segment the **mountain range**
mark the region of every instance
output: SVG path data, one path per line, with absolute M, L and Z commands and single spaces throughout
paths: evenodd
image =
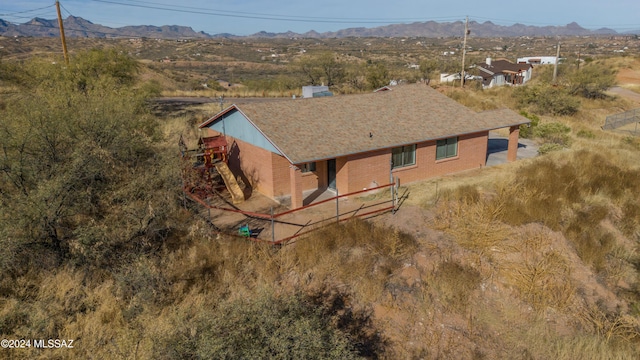
M 204 32 L 196 32 L 191 27 L 175 25 L 156 26 L 144 25 L 113 28 L 97 24 L 79 17 L 70 16 L 63 21 L 66 37 L 112 38 L 117 37 L 139 37 L 168 39 L 238 37 L 287 38 L 299 37 L 312 38 L 373 37 L 460 37 L 464 32 L 465 25 L 463 21 L 441 23 L 433 21 L 421 22 L 416 22 L 409 24 L 395 24 L 370 28 L 361 27 L 344 29 L 339 31 L 319 33 L 314 31 L 303 33 L 286 32 L 282 33 L 272 33 L 263 31 L 247 36 L 238 36 L 226 33 L 210 35 Z M 533 26 L 518 24 L 507 26 L 497 25 L 489 21 L 481 23 L 470 21 L 469 28 L 474 37 L 558 36 L 619 35 L 614 29 L 604 28 L 593 30 L 586 29 L 574 22 L 563 26 Z M 20 24 L 11 23 L 0 19 L 0 36 L 6 36 L 52 37 L 59 36 L 57 19 L 50 20 L 39 18 L 34 18 L 28 22 Z M 640 33 L 639 29 L 626 34 Z

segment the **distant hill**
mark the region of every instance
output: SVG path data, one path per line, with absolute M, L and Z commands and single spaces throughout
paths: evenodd
M 93 23 L 80 17 L 70 16 L 63 21 L 66 37 L 110 38 L 111 37 L 137 37 L 160 38 L 208 38 L 213 37 L 203 32 L 197 32 L 189 27 L 173 25 L 166 25 L 161 27 L 144 25 L 138 26 L 128 26 L 117 28 L 112 28 Z M 57 19 L 50 20 L 39 18 L 35 18 L 28 22 L 21 24 L 13 24 L 0 19 L 0 35 L 5 36 L 21 36 L 42 37 L 59 36 L 58 22 Z
M 339 31 L 319 33 L 315 31 L 311 31 L 301 34 L 291 32 L 279 33 L 259 32 L 246 37 L 279 38 L 304 37 L 309 38 L 376 37 L 452 37 L 462 36 L 464 29 L 463 21 L 441 23 L 432 21 L 407 24 L 395 24 L 370 28 L 361 27 L 344 29 Z M 196 32 L 190 27 L 174 25 L 157 26 L 143 25 L 112 28 L 90 22 L 79 17 L 70 16 L 64 20 L 65 36 L 72 37 L 106 38 L 113 37 L 139 37 L 172 39 L 199 38 L 242 37 L 231 34 L 218 34 L 212 35 L 202 32 Z M 489 21 L 480 23 L 471 20 L 469 27 L 474 37 L 559 36 L 618 35 L 615 30 L 604 28 L 596 30 L 586 29 L 574 22 L 563 26 L 533 26 L 518 24 L 507 26 L 497 25 Z M 21 24 L 13 24 L 0 19 L 0 36 L 19 36 L 44 37 L 59 36 L 57 20 L 50 20 L 39 18 L 35 18 L 28 22 Z

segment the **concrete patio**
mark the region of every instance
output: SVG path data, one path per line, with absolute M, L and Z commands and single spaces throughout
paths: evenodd
M 495 132 L 490 132 L 489 135 L 486 166 L 492 166 L 507 163 L 507 157 L 508 137 Z M 538 155 L 538 146 L 534 141 L 527 139 L 519 138 L 518 143 L 517 160 L 532 158 Z

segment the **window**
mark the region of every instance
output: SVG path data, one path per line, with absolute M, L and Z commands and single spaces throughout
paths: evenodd
M 312 172 L 316 171 L 316 162 L 312 162 L 310 163 L 306 163 L 301 165 L 300 168 L 302 173 L 305 173 Z
M 391 149 L 392 151 L 392 168 L 396 168 L 408 166 L 415 165 L 416 161 L 415 155 L 416 149 L 416 145 L 414 144 Z
M 458 150 L 458 137 L 454 137 L 437 141 L 436 152 L 436 160 L 446 159 L 447 158 L 456 157 L 458 154 L 457 150 Z

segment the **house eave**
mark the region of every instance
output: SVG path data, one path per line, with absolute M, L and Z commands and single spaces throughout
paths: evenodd
M 294 162 L 287 158 L 292 165 L 298 165 L 313 162 L 323 161 L 338 158 L 383 150 L 391 149 L 403 146 L 423 143 L 431 141 L 435 141 L 453 137 L 456 136 L 462 136 L 481 133 L 514 126 L 518 126 L 530 123 L 530 121 L 523 121 L 521 122 L 511 123 L 494 127 L 447 135 L 435 137 L 432 137 L 415 141 L 400 143 L 388 146 L 379 147 L 367 149 L 362 151 L 345 153 L 338 153 L 334 155 L 320 157 L 320 158 L 305 159 Z
M 225 115 L 229 113 L 234 110 L 238 111 L 271 145 L 279 152 L 279 154 L 286 158 L 289 162 L 293 163 L 283 150 L 275 144 L 247 115 L 247 114 L 242 111 L 236 104 L 232 104 L 232 105 L 215 115 L 198 126 L 201 129 L 207 127 L 223 117 Z

